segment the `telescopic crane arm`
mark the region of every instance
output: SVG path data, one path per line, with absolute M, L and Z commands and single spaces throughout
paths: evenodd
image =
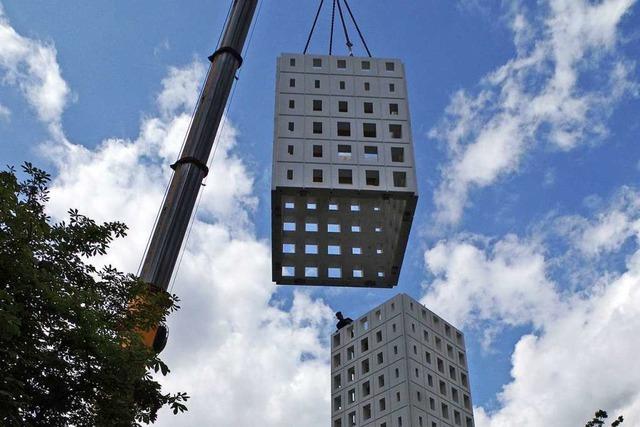
M 258 0 L 234 0 L 223 36 L 217 50 L 209 58 L 211 64 L 201 97 L 198 101 L 197 107 L 183 149 L 177 162 L 172 165 L 174 173 L 141 268 L 141 279 L 159 291 L 167 291 L 188 227 L 202 182 L 208 173 L 207 164 L 236 73 L 242 62 L 241 54 L 251 24 Z M 145 344 L 159 353 L 166 343 L 166 328 L 159 326 L 142 334 Z

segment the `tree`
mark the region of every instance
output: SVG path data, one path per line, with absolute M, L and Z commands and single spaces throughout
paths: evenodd
M 118 221 L 99 224 L 74 210 L 69 210 L 69 222 L 52 223 L 45 212 L 50 176 L 27 162 L 23 167 L 26 178 L 20 182 L 13 168 L 0 172 L 0 426 L 135 426 L 156 421 L 159 408 L 169 406 L 175 414 L 186 410 L 184 403 L 189 397 L 185 393 L 165 394 L 153 376 L 154 371 L 165 375 L 170 371 L 157 355 L 143 345 L 136 330 L 146 330 L 164 320 L 168 313 L 178 309 L 176 296 L 154 291 L 135 276 L 123 274 L 110 266 L 98 269 L 87 263 L 92 257 L 105 254 L 112 239 L 124 237 L 127 227 Z
M 599 409 L 595 414 L 594 418 L 590 421 L 585 424 L 585 427 L 600 427 L 604 425 L 605 421 L 608 417 L 608 415 L 606 411 Z M 621 414 L 611 425 L 611 427 L 617 427 L 623 423 L 624 419 Z

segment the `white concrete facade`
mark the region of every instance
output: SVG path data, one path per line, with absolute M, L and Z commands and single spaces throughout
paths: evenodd
M 417 200 L 417 189 L 404 68 L 402 62 L 396 59 L 289 54 L 278 57 L 277 69 L 272 188 L 272 232 L 273 280 L 280 284 L 379 287 L 391 287 L 397 284 Z
M 331 338 L 331 427 L 473 427 L 474 423 L 465 346 L 463 334 L 408 295 L 400 294 L 357 319 L 350 325 L 334 333 Z
M 289 54 L 284 54 L 278 59 L 274 159 L 272 187 L 319 188 L 336 189 L 410 192 L 417 193 L 412 142 L 403 63 L 396 59 L 387 59 Z

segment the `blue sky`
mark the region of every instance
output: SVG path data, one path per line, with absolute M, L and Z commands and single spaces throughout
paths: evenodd
M 640 419 L 640 396 L 632 380 L 640 381 L 634 357 L 640 347 L 632 326 L 640 327 L 640 205 L 639 82 L 636 58 L 640 57 L 640 20 L 635 0 L 554 0 L 530 2 L 431 1 L 351 2 L 374 56 L 401 58 L 406 63 L 420 199 L 399 287 L 392 290 L 308 289 L 274 288 L 269 275 L 269 204 L 275 61 L 280 52 L 302 52 L 317 2 L 280 0 L 262 4 L 199 210 L 173 290 L 183 298 L 182 310 L 172 320 L 172 337 L 166 355 L 174 375 L 165 384 L 194 394 L 191 412 L 181 425 L 198 425 L 208 414 L 221 425 L 252 425 L 257 416 L 266 425 L 292 425 L 285 407 L 292 393 L 305 416 L 299 425 L 325 425 L 328 418 L 328 342 L 333 310 L 356 316 L 399 292 L 407 292 L 466 331 L 477 426 L 577 425 L 599 406 Z M 131 234 L 104 260 L 135 272 L 183 134 L 206 68 L 206 57 L 214 50 L 228 6 L 228 1 L 145 1 L 96 4 L 76 1 L 3 1 L 0 5 L 0 161 L 16 165 L 27 159 L 53 172 L 51 215 L 62 219 L 68 207 L 77 207 L 100 220 L 120 219 L 130 224 Z M 309 51 L 327 53 L 328 17 L 326 10 Z M 253 409 L 230 420 L 224 416 L 247 398 Z M 255 367 L 267 372 L 236 386 Z M 338 33 L 335 51 L 344 52 L 343 40 Z M 215 371 L 219 364 L 231 366 L 225 373 Z M 553 396 L 549 383 L 564 397 Z M 160 422 L 171 426 L 170 415 Z

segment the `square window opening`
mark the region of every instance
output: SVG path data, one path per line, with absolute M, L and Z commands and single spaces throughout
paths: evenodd
M 282 245 L 282 252 L 286 254 L 294 254 L 295 252 L 295 244 L 286 243 Z
M 322 145 L 313 145 L 312 150 L 312 156 L 315 158 L 321 158 L 323 155 L 323 149 Z
M 372 415 L 371 411 L 371 407 L 370 404 L 368 404 L 363 407 L 363 419 L 366 420 L 370 419 Z
M 339 169 L 338 172 L 338 180 L 339 184 L 345 184 L 349 185 L 353 184 L 353 180 L 352 171 L 351 169 Z
M 379 186 L 380 184 L 379 171 L 366 170 L 365 173 L 366 181 L 366 185 L 373 186 Z
M 367 160 L 378 160 L 378 148 L 375 146 L 364 146 L 364 158 Z
M 368 381 L 362 384 L 362 392 L 365 397 L 371 394 L 371 389 L 369 381 Z
M 341 247 L 338 245 L 328 245 L 327 247 L 327 251 L 328 255 L 341 255 Z
M 398 124 L 389 124 L 389 132 L 392 139 L 401 139 L 402 137 L 402 125 Z
M 291 266 L 282 266 L 282 272 L 281 272 L 283 277 L 291 277 L 295 276 L 295 267 Z
M 374 123 L 363 123 L 363 136 L 367 138 L 375 138 L 377 137 L 377 133 L 376 124 Z
M 343 161 L 347 160 L 351 160 L 352 156 L 352 149 L 351 145 L 342 144 L 338 144 L 338 159 Z
M 341 375 L 339 374 L 334 376 L 334 389 L 340 389 L 342 385 L 341 382 Z
M 346 60 L 342 59 L 338 59 L 337 62 L 337 68 L 340 69 L 346 69 Z
M 389 106 L 389 114 L 392 115 L 398 115 L 399 113 L 399 107 L 397 103 L 390 103 Z
M 313 278 L 317 278 L 318 276 L 318 268 L 316 267 L 305 267 L 305 277 Z
M 334 399 L 334 413 L 335 411 L 339 411 L 342 409 L 341 396 L 336 396 Z
M 312 103 L 313 111 L 322 111 L 322 100 L 313 100 Z
M 305 254 L 318 254 L 318 246 L 314 244 L 306 244 L 305 247 Z
M 341 278 L 342 276 L 341 272 L 341 268 L 335 267 L 331 267 L 329 268 L 328 269 L 328 277 L 331 278 Z
M 337 122 L 337 135 L 339 136 L 346 137 L 350 137 L 351 135 L 351 126 L 350 122 Z
M 366 359 L 361 362 L 361 369 L 363 374 L 365 374 L 369 372 L 370 368 L 369 359 Z
M 395 71 L 395 63 L 393 62 L 386 62 L 385 65 L 386 71 Z
M 318 183 L 322 183 L 323 181 L 323 171 L 320 169 L 313 169 L 313 182 Z
M 344 113 L 348 112 L 348 102 L 346 101 L 338 101 L 338 111 L 342 113 Z
M 312 60 L 313 66 L 315 68 L 321 68 L 322 66 L 322 59 L 320 58 L 313 58 L 313 62 Z
M 312 128 L 313 134 L 322 134 L 323 130 L 323 123 L 321 122 L 313 122 L 313 130 Z
M 407 183 L 406 172 L 402 172 L 394 171 L 393 174 L 393 182 L 395 187 L 403 188 L 407 186 Z
M 371 102 L 364 102 L 363 107 L 365 115 L 366 114 L 373 114 L 373 103 Z
M 404 162 L 404 148 L 402 147 L 391 147 L 391 152 L 392 162 L 397 162 L 401 163 Z
M 361 69 L 364 70 L 369 70 L 371 69 L 371 65 L 370 61 L 361 61 Z

